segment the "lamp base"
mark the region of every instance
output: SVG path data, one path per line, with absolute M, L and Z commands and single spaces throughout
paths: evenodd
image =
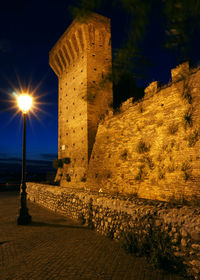
M 20 225 L 26 225 L 31 223 L 32 222 L 32 218 L 28 213 L 28 208 L 21 208 L 20 210 L 20 214 L 17 220 L 17 224 Z

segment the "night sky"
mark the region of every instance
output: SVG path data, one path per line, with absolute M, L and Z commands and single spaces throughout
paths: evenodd
M 69 13 L 69 1 L 44 1 L 22 1 L 7 1 L 1 5 L 0 10 L 0 136 L 0 168 L 7 163 L 20 163 L 22 151 L 22 120 L 21 115 L 15 106 L 15 92 L 20 90 L 20 88 L 27 89 L 34 92 L 37 108 L 34 112 L 30 114 L 27 125 L 27 159 L 37 166 L 45 165 L 45 161 L 51 161 L 57 157 L 58 119 L 58 91 L 57 78 L 51 69 L 48 62 L 50 50 L 70 24 L 72 19 Z M 145 54 L 151 62 L 145 72 L 145 76 L 142 80 L 138 81 L 138 85 L 142 86 L 146 86 L 152 81 L 157 80 L 166 83 L 170 80 L 170 69 L 176 66 L 176 60 L 173 53 L 165 50 L 162 46 L 163 35 L 162 26 L 158 23 L 160 15 L 158 10 L 155 9 L 144 41 L 141 45 Z M 112 9 L 102 9 L 98 12 L 111 18 L 112 34 L 112 44 L 113 48 L 118 47 L 124 35 L 124 19 L 120 12 L 112 13 Z M 200 60 L 200 43 L 197 39 L 193 54 L 197 65 Z

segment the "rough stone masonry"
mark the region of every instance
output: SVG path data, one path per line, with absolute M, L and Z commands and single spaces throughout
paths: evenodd
M 150 227 L 168 235 L 172 242 L 172 249 L 175 256 L 182 258 L 187 268 L 187 274 L 199 280 L 200 266 L 200 216 L 199 207 L 178 206 L 171 209 L 165 201 L 172 198 L 198 200 L 200 195 L 200 69 L 191 69 L 187 62 L 171 70 L 171 82 L 162 87 L 156 80 L 146 88 L 144 98 L 136 102 L 132 98 L 123 103 L 117 113 L 113 113 L 112 106 L 112 84 L 109 78 L 111 65 L 110 20 L 97 14 L 90 14 L 85 19 L 74 21 L 59 40 L 50 53 L 50 64 L 59 79 L 59 121 L 58 158 L 63 160 L 63 167 L 58 168 L 56 180 L 60 182 L 60 186 L 51 186 L 32 183 L 27 184 L 28 198 L 52 210 L 82 221 L 87 224 L 92 224 L 97 231 L 118 240 L 125 231 L 133 231 L 144 237 Z
M 188 63 L 184 63 L 171 71 L 172 81 L 167 85 L 161 87 L 157 81 L 150 84 L 145 90 L 145 97 L 136 103 L 132 98 L 123 103 L 118 113 L 113 115 L 112 104 L 112 83 L 109 78 L 111 73 L 111 43 L 110 20 L 97 14 L 89 14 L 84 19 L 75 19 L 50 52 L 50 64 L 58 77 L 59 85 L 59 107 L 58 158 L 64 161 L 63 167 L 58 169 L 56 180 L 63 187 L 86 188 L 92 190 L 103 190 L 104 192 L 136 194 L 140 197 L 153 199 L 168 200 L 172 197 L 191 199 L 200 197 L 200 73 L 200 69 L 190 69 Z

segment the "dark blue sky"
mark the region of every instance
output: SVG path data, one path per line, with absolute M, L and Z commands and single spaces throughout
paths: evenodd
M 69 1 L 50 0 L 48 1 L 25 1 L 21 0 L 17 1 L 8 1 L 0 6 L 0 136 L 0 161 L 17 161 L 21 158 L 22 142 L 22 122 L 21 115 L 16 113 L 17 109 L 12 107 L 15 100 L 12 93 L 17 89 L 20 89 L 20 83 L 25 89 L 29 86 L 32 90 L 37 89 L 34 94 L 37 100 L 38 111 L 35 111 L 37 117 L 31 113 L 27 125 L 27 158 L 31 160 L 52 160 L 57 157 L 57 140 L 58 134 L 57 121 L 57 78 L 51 69 L 48 63 L 48 53 L 59 38 L 70 24 L 71 20 L 68 9 Z M 173 54 L 163 49 L 162 45 L 163 33 L 162 26 L 158 22 L 160 15 L 156 8 L 150 24 L 148 27 L 146 38 L 143 46 L 145 53 L 153 63 L 149 66 L 145 72 L 146 76 L 144 80 L 140 81 L 140 85 L 146 86 L 153 80 L 163 81 L 165 84 L 170 78 L 170 69 L 176 66 L 176 61 Z M 123 36 L 123 18 L 120 18 L 120 10 L 113 17 L 112 10 L 101 10 L 102 15 L 111 17 L 112 33 L 112 43 L 113 47 L 118 47 Z M 198 42 L 194 49 L 194 54 L 196 63 L 200 60 L 200 56 L 198 52 L 200 43 Z

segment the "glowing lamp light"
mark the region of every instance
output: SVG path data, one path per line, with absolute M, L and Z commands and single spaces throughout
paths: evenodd
M 32 103 L 32 97 L 30 95 L 26 94 L 22 94 L 17 97 L 18 103 L 18 105 L 21 111 L 25 114 L 30 110 Z

